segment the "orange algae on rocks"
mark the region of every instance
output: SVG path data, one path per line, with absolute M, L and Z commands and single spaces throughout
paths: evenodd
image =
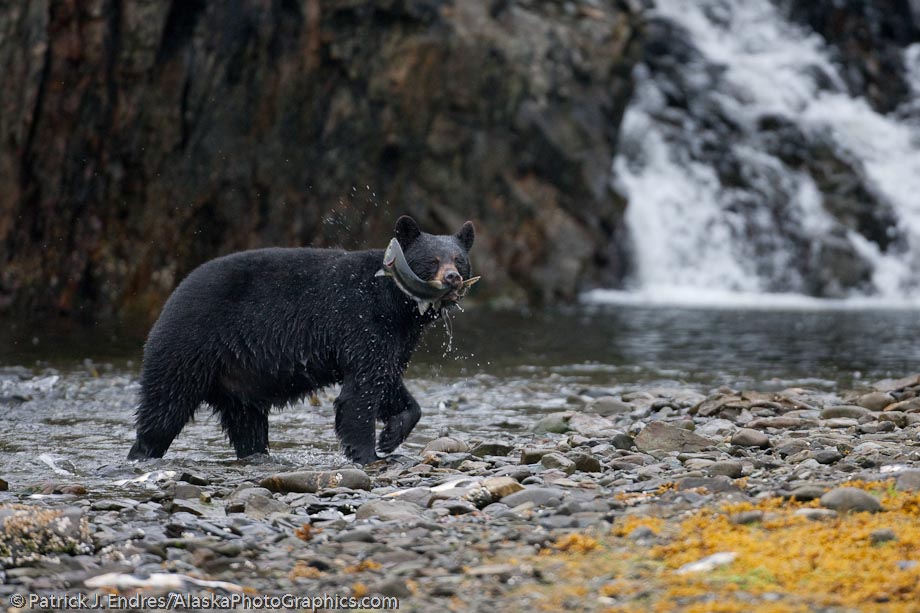
M 778 497 L 699 510 L 670 519 L 632 515 L 617 519 L 609 537 L 599 539 L 598 546 L 573 557 L 564 547 L 552 547 L 530 561 L 547 586 L 521 585 L 520 591 L 540 595 L 534 608 L 554 611 L 564 604 L 559 594 L 572 594 L 575 586 L 583 587 L 585 610 L 630 612 L 645 611 L 704 613 L 764 612 L 851 611 L 889 611 L 894 613 L 920 611 L 920 492 L 897 492 L 890 482 L 845 483 L 866 490 L 879 497 L 885 511 L 878 513 L 846 513 L 815 520 L 803 515 L 803 510 L 819 506 L 818 500 L 805 503 Z M 703 571 L 678 573 L 678 569 L 716 553 L 734 553 L 732 562 Z M 643 525 L 656 534 L 650 546 L 626 537 Z M 763 511 L 763 520 L 753 523 L 733 523 L 732 516 L 744 511 Z

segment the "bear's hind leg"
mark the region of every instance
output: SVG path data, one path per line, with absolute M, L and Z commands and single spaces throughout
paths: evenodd
M 405 387 L 400 381 L 391 410 L 395 412 L 383 416 L 385 424 L 379 436 L 377 447 L 380 452 L 386 454 L 392 453 L 409 435 L 421 417 L 421 411 L 418 404 Z
M 248 404 L 225 401 L 215 405 L 215 411 L 219 414 L 222 428 L 227 435 L 236 452 L 237 458 L 243 458 L 257 454 L 268 454 L 269 450 L 268 439 L 268 418 L 270 406 Z

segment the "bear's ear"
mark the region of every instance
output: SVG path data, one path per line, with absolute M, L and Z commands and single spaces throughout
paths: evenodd
M 460 231 L 455 235 L 457 238 L 468 252 L 471 248 L 475 238 L 475 232 L 474 227 L 471 221 L 467 221 L 462 227 Z
M 404 215 L 397 219 L 395 227 L 396 238 L 404 250 L 408 248 L 420 235 L 421 231 L 415 220 L 411 216 Z

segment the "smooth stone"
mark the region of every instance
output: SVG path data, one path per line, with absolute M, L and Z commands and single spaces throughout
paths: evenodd
M 675 571 L 678 574 L 686 574 L 704 572 L 710 572 L 720 567 L 725 566 L 733 562 L 738 555 L 733 552 L 718 552 L 696 561 L 685 564 Z
M 531 503 L 535 506 L 546 506 L 555 507 L 561 505 L 565 497 L 565 491 L 560 489 L 541 487 L 528 487 L 520 491 L 505 496 L 501 498 L 501 503 L 505 504 L 512 508 L 514 508 L 526 503 Z
M 881 505 L 875 497 L 868 493 L 857 488 L 849 487 L 838 487 L 824 494 L 820 499 L 822 506 L 841 512 L 877 512 L 882 509 Z
M 677 451 L 682 452 L 697 452 L 713 447 L 713 442 L 685 429 L 669 425 L 659 421 L 654 421 L 641 430 L 634 440 L 637 448 L 641 451 L 661 450 L 667 452 Z
M 525 489 L 518 481 L 510 477 L 490 477 L 483 480 L 481 484 L 489 493 L 493 500 L 500 500 L 510 495 Z
M 824 408 L 820 413 L 820 418 L 824 419 L 845 418 L 859 419 L 872 413 L 869 410 L 861 406 L 851 405 L 837 405 Z
M 576 413 L 569 418 L 567 425 L 569 431 L 573 431 L 582 435 L 594 438 L 599 438 L 612 435 L 621 431 L 615 427 L 613 422 L 602 416 L 590 413 Z
M 818 451 L 813 454 L 813 459 L 820 464 L 827 465 L 835 463 L 843 458 L 843 455 L 835 449 L 826 449 Z
M 247 516 L 257 519 L 263 519 L 268 517 L 274 513 L 290 513 L 290 508 L 287 504 L 266 496 L 256 494 L 250 496 L 246 499 L 243 511 Z
M 722 475 L 733 479 L 742 477 L 743 473 L 743 466 L 741 462 L 735 461 L 716 461 L 704 469 L 710 475 Z
M 0 491 L 8 491 L 9 487 L 9 485 L 7 481 L 1 478 L 0 479 Z
M 897 540 L 897 536 L 893 529 L 889 528 L 876 529 L 870 533 L 870 541 L 874 544 L 880 544 L 886 542 Z
M 596 457 L 591 454 L 583 452 L 572 452 L 567 457 L 574 463 L 576 471 L 596 473 L 602 471 L 602 467 L 600 462 Z
M 878 415 L 879 422 L 892 422 L 896 427 L 901 428 L 906 427 L 909 423 L 909 417 L 913 414 L 909 414 L 899 411 L 886 411 Z
M 635 445 L 634 438 L 624 433 L 617 433 L 609 439 L 610 444 L 615 448 L 621 450 L 631 450 Z
M 912 413 L 913 412 L 920 412 L 920 397 L 916 397 L 897 402 L 888 406 L 883 410 L 888 411 L 899 411 Z
M 602 396 L 598 398 L 589 406 L 590 410 L 602 416 L 628 414 L 633 410 L 633 406 L 618 399 L 612 396 Z
M 476 457 L 495 456 L 508 456 L 515 448 L 513 445 L 499 441 L 484 441 L 479 443 L 471 449 L 471 454 Z
M 420 518 L 422 509 L 419 506 L 407 501 L 395 500 L 376 500 L 362 504 L 357 510 L 355 514 L 355 519 L 359 520 L 373 518 L 377 518 L 383 521 L 400 520 L 411 520 Z
M 747 427 L 753 429 L 764 429 L 768 428 L 781 429 L 789 429 L 791 430 L 813 428 L 819 424 L 814 420 L 794 417 L 778 416 L 780 417 L 768 417 L 753 420 L 747 424 Z
M 210 485 L 210 481 L 207 477 L 188 472 L 184 472 L 180 475 L 179 480 L 193 485 L 200 486 L 205 486 Z
M 733 514 L 729 517 L 729 521 L 734 524 L 741 525 L 745 525 L 762 521 L 764 517 L 764 512 L 760 510 L 751 510 L 747 511 L 744 511 Z
M 896 482 L 896 489 L 899 491 L 920 491 L 920 470 L 907 470 L 899 473 Z
M 765 433 L 749 428 L 742 428 L 732 436 L 730 443 L 736 446 L 751 447 L 766 448 L 770 447 L 770 439 Z
M 895 401 L 890 394 L 883 392 L 875 391 L 863 395 L 857 398 L 856 404 L 871 411 L 880 411 Z
M 555 452 L 550 448 L 525 447 L 521 451 L 521 464 L 535 464 L 540 462 L 545 455 Z
M 715 476 L 713 477 L 685 477 L 677 480 L 678 490 L 687 490 L 699 488 L 704 488 L 713 493 L 734 492 L 734 493 L 741 492 L 740 488 L 734 484 L 732 480 L 724 476 Z
M 576 470 L 575 462 L 557 452 L 553 452 L 543 456 L 541 459 L 541 465 L 549 469 L 558 469 L 568 474 L 573 474 Z
M 424 456 L 433 453 L 463 453 L 469 451 L 469 447 L 464 441 L 451 437 L 440 437 L 429 441 L 420 454 Z
M 370 478 L 363 470 L 355 469 L 344 469 L 336 471 L 299 471 L 275 474 L 262 480 L 259 485 L 273 491 L 281 492 L 314 493 L 323 489 L 338 487 L 353 489 L 369 490 L 371 486 Z
M 812 521 L 825 521 L 834 519 L 838 516 L 838 512 L 830 509 L 816 508 L 802 508 L 794 511 L 792 515 L 801 516 Z
M 569 431 L 568 421 L 572 416 L 573 412 L 556 412 L 548 415 L 540 419 L 532 428 L 532 432 L 536 434 L 557 433 L 561 434 Z
M 806 484 L 795 488 L 790 492 L 789 492 L 787 497 L 800 501 L 809 501 L 820 498 L 824 495 L 826 488 L 819 485 Z

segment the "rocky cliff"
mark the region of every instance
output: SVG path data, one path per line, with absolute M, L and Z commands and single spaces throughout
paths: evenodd
M 430 231 L 454 229 L 469 217 L 480 229 L 474 263 L 485 278 L 484 293 L 538 301 L 571 297 L 584 279 L 616 278 L 620 261 L 615 240 L 622 204 L 608 186 L 620 119 L 629 100 L 638 18 L 625 4 L 512 0 L 238 0 L 218 3 L 199 0 L 11 0 L 0 7 L 0 300 L 7 310 L 26 312 L 49 310 L 94 317 L 138 312 L 151 317 L 179 279 L 204 260 L 231 251 L 270 245 L 383 246 L 399 213 L 412 213 Z

